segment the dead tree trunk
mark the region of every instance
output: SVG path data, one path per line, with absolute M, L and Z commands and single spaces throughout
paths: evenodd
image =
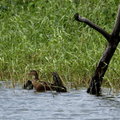
M 115 24 L 113 30 L 111 34 L 108 33 L 104 30 L 98 26 L 93 23 L 89 20 L 78 15 L 80 14 L 76 13 L 74 16 L 75 20 L 80 21 L 78 22 L 83 22 L 90 26 L 90 27 L 94 29 L 100 33 L 105 37 L 108 42 L 107 48 L 106 49 L 103 54 L 103 55 L 100 60 L 93 76 L 90 82 L 89 88 L 87 90 L 88 93 L 96 95 L 100 95 L 101 93 L 101 87 L 103 79 L 104 76 L 109 64 L 112 57 L 120 41 L 120 7 L 119 5 L 118 13 Z

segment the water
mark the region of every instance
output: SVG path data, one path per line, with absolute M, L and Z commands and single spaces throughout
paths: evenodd
M 120 96 L 115 96 L 107 95 L 99 97 L 94 96 L 86 93 L 86 89 L 74 90 L 69 91 L 71 92 L 58 94 L 54 92 L 37 93 L 33 90 L 27 91 L 29 90 L 24 90 L 20 88 L 19 87 L 14 89 L 10 88 L 8 88 L 0 87 L 0 120 L 120 120 Z

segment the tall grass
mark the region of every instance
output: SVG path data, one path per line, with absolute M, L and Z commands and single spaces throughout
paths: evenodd
M 106 42 L 104 38 L 98 33 L 84 24 L 82 23 L 78 23 L 72 18 L 77 11 L 82 16 L 86 17 L 106 30 L 106 31 L 111 32 L 113 27 L 117 12 L 119 1 L 112 0 L 106 1 L 108 0 L 1 0 L 0 3 L 0 66 L 0 74 L 1 80 L 12 80 L 14 84 L 16 82 L 21 82 L 26 81 L 27 77 L 26 73 L 31 69 L 39 70 L 38 71 L 40 75 L 41 79 L 50 80 L 52 79 L 51 72 L 56 71 L 60 74 L 65 83 L 72 83 L 73 87 L 78 86 L 87 86 L 91 77 L 100 58 L 106 46 Z M 119 88 L 120 78 L 120 71 L 119 67 L 120 63 L 120 46 L 118 46 L 115 54 L 110 64 L 110 66 L 105 76 L 105 81 L 104 79 L 106 85 Z

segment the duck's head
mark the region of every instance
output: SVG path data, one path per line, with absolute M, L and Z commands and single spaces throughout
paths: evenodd
M 38 80 L 39 78 L 38 79 L 38 74 L 36 70 L 32 70 L 27 74 L 30 76 L 34 76 L 34 79 Z

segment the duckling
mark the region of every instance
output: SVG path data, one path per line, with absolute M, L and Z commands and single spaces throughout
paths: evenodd
M 33 85 L 31 81 L 29 80 L 23 85 L 23 89 L 25 89 L 29 90 L 33 89 Z
M 52 73 L 53 77 L 53 83 L 54 81 L 53 86 L 55 86 L 56 93 L 57 92 L 67 92 L 67 88 L 64 86 L 63 82 L 57 72 L 54 72 Z

